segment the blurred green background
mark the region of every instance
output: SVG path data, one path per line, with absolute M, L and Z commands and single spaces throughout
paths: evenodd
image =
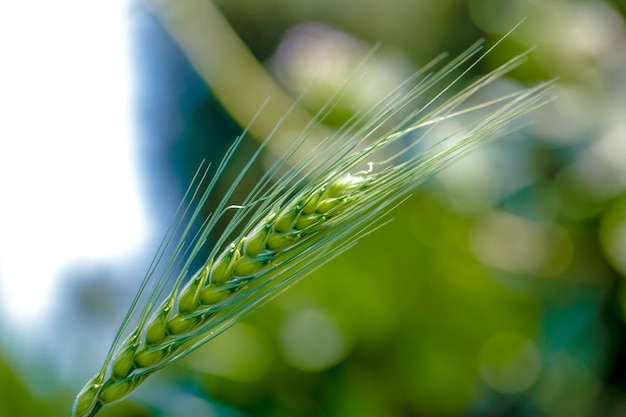
M 238 416 L 569 417 L 626 417 L 626 38 L 625 5 L 622 1 L 526 0 L 448 0 L 436 2 L 423 0 L 265 0 L 218 1 L 216 9 L 275 81 L 291 96 L 299 94 L 315 63 L 326 59 L 336 65 L 318 75 L 313 94 L 302 106 L 313 113 L 368 48 L 381 40 L 380 53 L 371 61 L 381 89 L 393 85 L 444 50 L 455 56 L 482 36 L 490 46 L 525 16 L 526 21 L 474 70 L 474 76 L 486 72 L 528 48 L 536 47 L 525 64 L 508 77 L 507 83 L 519 87 L 559 76 L 553 93 L 559 98 L 531 116 L 534 122 L 516 134 L 480 149 L 415 190 L 413 197 L 393 212 L 391 224 L 361 240 L 356 248 L 334 260 L 224 334 L 176 364 L 156 374 L 127 400 L 104 409 L 101 416 Z M 137 160 L 149 208 L 162 230 L 201 159 L 218 161 L 248 116 L 241 102 L 258 109 L 265 91 L 252 91 L 245 85 L 224 87 L 214 69 L 237 51 L 209 48 L 210 55 L 193 55 L 194 46 L 213 43 L 190 22 L 174 19 L 175 2 L 152 2 L 156 9 L 134 2 L 128 11 L 134 73 Z M 0 416 L 69 416 L 74 394 L 98 367 L 144 265 L 129 266 L 124 274 L 140 273 L 123 286 L 98 278 L 124 266 L 102 265 L 73 269 L 44 340 L 51 339 L 46 358 L 32 358 L 7 336 L 0 343 Z M 358 90 L 330 119 L 338 124 L 351 114 L 350 99 L 360 101 Z M 222 26 L 201 26 L 213 37 L 225 36 Z M 245 145 L 237 165 L 255 145 L 252 140 Z M 225 71 L 244 72 L 251 68 L 245 63 Z

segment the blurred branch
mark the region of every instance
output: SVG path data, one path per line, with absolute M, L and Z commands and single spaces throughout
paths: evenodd
M 145 0 L 159 17 L 171 35 L 175 39 L 199 74 L 209 86 L 216 97 L 234 120 L 242 126 L 248 125 L 266 99 L 270 99 L 260 116 L 250 128 L 250 133 L 258 139 L 262 140 L 268 136 L 275 127 L 278 120 L 285 116 L 294 104 L 294 100 L 281 89 L 260 64 L 213 3 L 209 0 Z M 285 149 L 310 121 L 312 116 L 300 106 L 296 106 L 277 131 L 274 139 L 268 145 L 271 151 L 278 155 L 283 154 Z M 311 140 L 305 142 L 303 147 L 300 151 L 301 155 L 307 155 L 318 140 L 328 135 L 327 128 L 319 127 L 313 134 Z

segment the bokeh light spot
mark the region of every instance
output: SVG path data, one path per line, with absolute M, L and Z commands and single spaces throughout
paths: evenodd
M 255 327 L 249 324 L 239 323 L 220 336 L 212 340 L 198 351 L 187 359 L 186 364 L 195 370 L 224 377 L 238 382 L 250 382 L 260 379 L 268 372 L 273 362 L 273 358 L 267 338 Z
M 574 251 L 573 243 L 567 231 L 556 225 L 535 222 L 503 212 L 494 212 L 483 219 L 474 226 L 470 237 L 472 250 L 478 259 L 489 266 L 513 273 L 532 273 L 547 277 L 557 275 L 563 272 L 571 263 Z
M 333 320 L 325 312 L 315 309 L 309 309 L 295 313 L 283 324 L 279 336 L 279 342 L 286 362 L 298 369 L 309 371 L 316 371 L 326 369 L 340 362 L 347 353 L 347 344 L 344 336 Z
M 626 198 L 613 203 L 603 218 L 601 229 L 601 242 L 607 258 L 613 267 L 626 277 Z
M 518 272 L 532 271 L 540 266 L 546 261 L 547 245 L 546 239 L 541 230 L 536 224 L 518 217 L 503 213 L 493 213 L 477 225 L 472 236 L 472 247 L 476 256 L 483 262 L 494 267 L 509 271 Z
M 301 98 L 303 102 L 311 111 L 316 112 L 324 106 L 340 89 L 344 98 L 334 105 L 330 114 L 325 117 L 324 123 L 341 125 L 362 108 L 363 103 L 374 103 L 383 96 L 382 92 L 391 91 L 413 72 L 412 64 L 403 55 L 386 51 L 382 52 L 363 61 L 372 47 L 359 39 L 325 24 L 307 23 L 295 27 L 287 31 L 272 60 L 271 66 L 278 80 L 295 94 L 307 93 Z M 346 88 L 345 84 L 359 66 L 364 66 L 363 74 L 359 74 L 359 80 L 355 83 L 359 88 Z
M 449 192 L 449 197 L 455 210 L 462 212 L 480 212 L 489 209 L 493 206 L 496 195 L 496 180 L 498 177 L 495 172 L 495 167 L 491 162 L 484 149 L 478 149 L 455 163 L 438 174 L 434 179 L 444 186 Z
M 517 333 L 505 332 L 494 336 L 486 342 L 482 348 L 480 356 L 480 374 L 485 383 L 497 392 L 510 394 L 526 391 L 536 380 L 541 370 L 541 363 L 540 354 L 534 342 Z

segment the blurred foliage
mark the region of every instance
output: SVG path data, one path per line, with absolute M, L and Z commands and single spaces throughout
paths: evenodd
M 526 15 L 527 19 L 476 71 L 484 72 L 529 47 L 537 46 L 526 64 L 513 73 L 510 82 L 516 85 L 559 76 L 556 102 L 534 114 L 535 125 L 476 152 L 415 191 L 415 195 L 391 214 L 395 221 L 361 240 L 357 247 L 299 283 L 246 320 L 172 367 L 157 374 L 128 400 L 103 411 L 103 416 L 349 416 L 618 417 L 626 415 L 626 126 L 626 31 L 624 2 L 540 0 L 355 1 L 221 0 L 215 3 L 254 55 L 293 94 L 298 94 L 299 84 L 281 68 L 275 54 L 283 38 L 297 25 L 315 22 L 364 46 L 383 40 L 382 55 L 389 59 L 388 71 L 402 75 L 408 67 L 417 68 L 445 49 L 454 55 L 482 36 L 491 44 Z M 174 177 L 183 189 L 201 158 L 218 161 L 226 146 L 240 130 L 146 9 L 139 7 L 132 19 L 152 22 L 137 43 L 141 89 L 140 105 L 146 127 L 153 120 L 159 128 L 140 144 L 155 178 Z M 13 363 L 0 354 L 0 416 L 66 416 L 77 380 L 55 392 L 36 393 L 16 374 Z M 149 187 L 155 203 L 163 199 L 157 182 Z M 149 88 L 162 82 L 166 91 L 151 92 Z M 350 114 L 350 107 L 340 109 L 339 120 Z M 234 164 L 244 163 L 248 148 Z M 93 371 L 101 360 L 94 355 Z
M 38 415 L 43 417 L 56 415 L 52 411 L 52 404 L 45 404 L 39 400 L 33 400 L 32 396 L 29 392 L 27 386 L 15 372 L 6 360 L 4 356 L 0 356 L 0 410 L 3 416 L 19 415 L 32 416 Z

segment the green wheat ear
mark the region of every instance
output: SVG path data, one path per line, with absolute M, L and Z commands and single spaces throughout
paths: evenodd
M 101 369 L 78 394 L 73 409 L 73 417 L 94 416 L 101 407 L 124 398 L 149 375 L 184 356 L 231 326 L 295 282 L 354 245 L 356 240 L 381 225 L 381 217 L 401 201 L 416 185 L 476 146 L 509 130 L 511 121 L 541 106 L 551 100 L 548 82 L 470 107 L 462 107 L 474 94 L 524 61 L 524 56 L 518 56 L 449 97 L 444 98 L 490 50 L 480 55 L 481 46 L 478 42 L 458 57 L 445 64 L 440 57 L 373 106 L 366 108 L 333 136 L 318 145 L 319 156 L 295 163 L 287 163 L 341 97 L 341 90 L 293 142 L 283 159 L 270 168 L 238 206 L 231 206 L 228 202 L 263 149 L 272 138 L 268 137 L 231 185 L 223 199 L 194 235 L 192 231 L 217 181 L 244 138 L 246 130 L 231 147 L 210 181 L 205 167 L 199 169 L 177 213 L 177 219 L 168 231 L 115 338 Z M 435 144 L 418 153 L 414 148 L 432 135 L 438 123 L 469 114 L 475 115 L 473 121 L 450 137 L 435 138 Z M 201 268 L 194 273 L 189 273 L 190 266 L 206 243 L 218 220 L 227 215 L 231 216 L 225 229 L 211 249 Z M 163 298 L 164 289 L 173 281 L 172 290 Z

